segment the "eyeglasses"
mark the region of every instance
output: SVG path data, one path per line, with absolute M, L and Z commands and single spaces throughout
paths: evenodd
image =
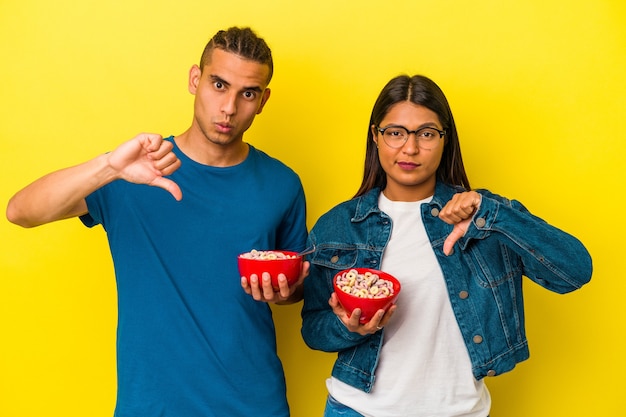
M 416 136 L 417 144 L 420 149 L 428 150 L 433 149 L 439 144 L 439 140 L 446 134 L 445 130 L 441 130 L 431 127 L 425 127 L 412 131 L 402 126 L 389 126 L 384 128 L 378 127 L 377 129 L 382 135 L 386 144 L 392 148 L 398 149 L 404 146 L 407 141 L 410 134 L 414 133 Z

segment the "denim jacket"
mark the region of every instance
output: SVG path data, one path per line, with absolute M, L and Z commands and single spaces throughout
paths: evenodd
M 592 271 L 591 257 L 580 241 L 531 214 L 521 203 L 501 197 L 485 190 L 477 190 L 482 196 L 482 201 L 465 235 L 455 244 L 453 253 L 447 256 L 443 253 L 443 244 L 453 227 L 438 218 L 439 212 L 459 189 L 438 182 L 432 202 L 421 205 L 421 215 L 430 241 L 443 273 L 452 307 L 470 358 L 475 379 L 498 375 L 513 369 L 517 363 L 527 359 L 529 352 L 525 330 L 522 285 L 522 275 L 556 293 L 566 293 L 579 288 L 590 280 Z M 380 269 L 382 256 L 391 234 L 392 221 L 378 206 L 379 188 L 366 194 L 338 205 L 321 217 L 310 232 L 308 246 L 315 245 L 316 250 L 308 259 L 311 263 L 309 276 L 305 278 L 302 333 L 305 343 L 312 349 L 339 353 L 331 374 L 342 381 L 366 392 L 372 389 L 384 330 L 365 336 L 349 331 L 333 312 L 328 303 L 332 291 L 332 278 L 340 270 L 356 267 Z

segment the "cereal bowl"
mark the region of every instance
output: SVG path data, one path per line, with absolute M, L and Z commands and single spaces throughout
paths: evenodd
M 355 308 L 360 308 L 361 312 L 360 323 L 363 324 L 368 322 L 376 313 L 379 309 L 388 310 L 395 301 L 400 293 L 401 287 L 400 283 L 396 278 L 389 274 L 378 270 L 366 268 L 353 268 L 341 271 L 333 277 L 333 287 L 339 301 L 350 316 Z
M 268 272 L 271 277 L 272 286 L 278 291 L 278 275 L 283 272 L 289 285 L 291 285 L 298 281 L 303 259 L 297 252 L 287 251 L 273 251 L 269 250 L 265 251 L 252 249 L 252 251 L 238 255 L 238 267 L 241 276 L 249 279 L 251 275 L 256 274 L 260 280 L 263 273 Z

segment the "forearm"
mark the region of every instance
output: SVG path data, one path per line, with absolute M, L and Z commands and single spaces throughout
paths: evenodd
M 325 281 L 324 275 L 316 267 L 312 267 L 309 276 L 304 283 L 304 301 L 302 311 L 302 327 L 301 332 L 306 345 L 313 349 L 329 352 L 334 352 L 346 349 L 362 343 L 368 336 L 363 336 L 357 333 L 350 332 L 347 328 L 335 314 L 329 304 L 331 292 Z
M 59 170 L 49 174 L 35 181 L 21 190 L 12 197 L 8 204 L 6 214 L 9 221 L 24 227 L 32 227 L 58 220 L 81 215 L 87 212 L 85 197 L 97 189 L 117 178 L 116 173 L 108 164 L 106 153 L 79 165 Z
M 473 226 L 468 231 L 468 238 L 482 239 L 490 235 L 511 249 L 519 255 L 523 263 L 523 274 L 547 288 L 558 293 L 564 293 L 577 289 L 589 281 L 592 271 L 592 264 L 590 256 L 583 244 L 575 237 L 551 225 L 527 211 L 519 202 L 513 201 L 507 204 L 495 199 L 483 197 L 483 203 L 473 222 Z
M 330 310 L 304 311 L 303 318 L 303 323 L 301 332 L 304 340 L 308 347 L 312 349 L 328 352 L 336 352 L 350 348 L 362 343 L 371 335 L 361 335 L 354 332 L 350 332 L 337 316 Z

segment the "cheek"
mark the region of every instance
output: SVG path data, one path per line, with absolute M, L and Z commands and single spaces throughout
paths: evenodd
M 211 103 L 215 103 L 216 99 L 213 97 L 211 97 L 211 92 L 206 89 L 198 89 L 195 95 L 195 101 L 200 107 L 205 108 L 209 108 Z
M 383 147 L 379 147 L 378 150 L 378 157 L 380 164 L 383 168 L 386 172 L 387 171 L 389 167 L 393 166 L 394 163 L 396 158 L 396 152 L 391 152 Z
M 435 153 L 434 157 L 436 161 L 436 163 L 438 166 L 441 162 L 443 154 L 443 152 L 445 148 L 443 146 L 439 148 L 439 150 Z
M 443 152 L 440 150 L 436 152 L 435 152 L 429 157 L 428 162 L 428 170 L 434 172 L 438 169 L 441 163 L 442 155 Z
M 239 117 L 240 117 L 242 121 L 250 125 L 258 114 L 260 113 L 258 106 L 257 108 L 257 103 L 246 103 L 246 105 L 238 108 Z

